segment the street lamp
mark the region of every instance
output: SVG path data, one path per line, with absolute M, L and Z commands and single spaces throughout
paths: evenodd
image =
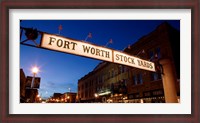
M 34 75 L 35 77 L 38 72 L 39 72 L 39 68 L 35 66 L 35 67 L 32 68 L 32 71 Z
M 36 67 L 34 67 L 33 66 L 32 71 L 34 75 L 38 73 L 39 71 L 40 70 Z
M 96 93 L 94 94 L 95 98 L 95 102 L 96 102 L 99 95 Z
M 39 68 L 35 66 L 35 67 L 32 68 L 33 78 L 31 85 L 31 88 L 33 88 L 34 81 L 37 73 L 39 72 Z
M 98 95 L 96 92 L 94 95 L 97 99 Z
M 70 96 L 67 96 L 67 102 L 70 103 L 71 101 Z

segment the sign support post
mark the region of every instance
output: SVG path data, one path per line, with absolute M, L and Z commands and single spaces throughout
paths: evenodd
M 160 65 L 161 64 L 163 68 L 163 73 L 165 74 L 162 74 L 162 78 L 164 91 L 165 99 L 166 103 L 178 103 L 177 93 L 175 84 L 176 80 L 175 73 L 174 73 L 171 61 L 168 59 L 161 59 L 160 61 Z

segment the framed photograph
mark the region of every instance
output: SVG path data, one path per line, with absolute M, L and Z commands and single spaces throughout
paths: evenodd
M 1 122 L 24 122 L 28 121 L 33 122 L 142 122 L 159 123 L 172 122 L 197 123 L 200 121 L 199 117 L 199 97 L 198 68 L 199 44 L 198 40 L 199 26 L 199 0 L 171 1 L 139 1 L 135 0 L 131 1 L 93 1 L 89 0 L 85 1 L 28 1 L 1 1 L 1 57 L 1 106 Z

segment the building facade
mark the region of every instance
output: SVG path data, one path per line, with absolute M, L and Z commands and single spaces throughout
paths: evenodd
M 124 102 L 129 103 L 133 102 L 134 103 L 164 103 L 165 101 L 162 77 L 163 72 L 160 66 L 156 72 L 152 72 L 136 68 L 126 66 L 107 62 L 101 62 L 95 69 L 83 77 L 78 81 L 78 97 L 81 102 L 109 102 L 120 103 Z M 178 99 L 179 101 L 180 91 L 180 31 L 176 30 L 170 25 L 166 21 L 160 25 L 153 31 L 147 35 L 140 38 L 137 42 L 126 48 L 123 52 L 140 58 L 154 62 L 158 61 L 165 58 L 170 59 L 173 65 L 173 69 L 176 75 L 176 88 Z
M 26 87 L 27 83 L 27 77 L 24 72 L 23 69 L 20 69 L 20 103 L 33 103 L 38 101 L 36 101 L 37 99 L 38 93 L 38 89 L 34 89 L 29 87 L 28 88 Z
M 26 77 L 24 72 L 23 69 L 20 69 L 20 103 L 26 102 L 25 93 L 25 87 Z
M 47 100 L 48 103 L 73 103 L 77 102 L 77 98 L 76 100 L 77 96 L 77 93 L 71 92 L 66 92 L 62 94 L 60 93 L 54 93 L 52 97 L 48 99 Z

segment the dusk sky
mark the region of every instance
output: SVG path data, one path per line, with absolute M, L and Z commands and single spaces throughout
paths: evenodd
M 110 39 L 114 42 L 106 47 L 121 51 L 125 48 L 137 41 L 142 37 L 154 30 L 157 26 L 166 21 L 171 25 L 180 31 L 180 21 L 178 20 L 123 20 L 24 20 L 20 22 L 20 27 L 35 28 L 40 31 L 45 32 L 52 34 L 59 34 L 59 28 L 58 30 L 59 25 L 62 25 L 62 30 L 60 31 L 60 35 L 64 37 L 68 37 L 77 40 L 85 40 L 89 32 L 92 34 L 92 38 L 88 38 L 87 41 L 100 46 L 105 46 Z M 70 87 L 71 92 L 77 92 L 77 86 L 78 80 L 87 74 L 95 68 L 101 61 L 84 57 L 48 50 L 22 45 L 20 45 L 20 66 L 24 71 L 26 76 L 32 76 L 31 68 L 34 66 L 38 66 L 40 70 L 37 76 L 41 77 L 41 81 L 40 86 L 39 93 L 43 98 L 47 98 L 53 95 L 53 93 L 61 93 L 68 92 Z M 22 37 L 22 40 L 25 40 L 25 37 Z

